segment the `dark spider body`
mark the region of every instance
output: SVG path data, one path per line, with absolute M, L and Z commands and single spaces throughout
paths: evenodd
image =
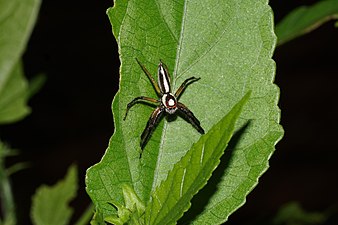
M 142 96 L 137 97 L 130 102 L 127 106 L 126 113 L 124 119 L 125 120 L 128 112 L 130 108 L 141 100 L 150 102 L 155 103 L 160 103 L 152 113 L 142 134 L 140 145 L 142 150 L 148 141 L 155 127 L 165 112 L 169 114 L 173 114 L 177 111 L 184 115 L 189 122 L 202 134 L 204 134 L 204 130 L 200 125 L 199 121 L 189 109 L 183 104 L 177 101 L 178 99 L 188 85 L 200 79 L 200 78 L 191 77 L 185 80 L 174 94 L 171 93 L 171 89 L 170 78 L 167 67 L 164 63 L 160 62 L 158 69 L 158 85 L 155 81 L 151 75 L 145 67 L 136 59 L 138 63 L 151 82 L 159 98 L 158 99 Z

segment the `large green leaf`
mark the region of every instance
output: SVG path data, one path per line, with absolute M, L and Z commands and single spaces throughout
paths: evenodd
M 78 188 L 77 181 L 77 169 L 75 166 L 71 166 L 68 170 L 67 174 L 63 181 L 59 181 L 55 186 L 48 186 L 44 185 L 38 188 L 36 193 L 33 198 L 31 213 L 32 220 L 35 225 L 66 225 L 69 221 L 73 212 L 72 208 L 69 207 L 69 202 L 76 196 L 77 188 Z
M 22 74 L 22 70 L 20 66 L 20 59 L 32 30 L 37 16 L 40 5 L 40 0 L 0 0 L 0 31 L 1 35 L 0 42 L 0 123 L 8 122 L 12 122 L 21 118 L 27 114 L 29 110 L 26 104 L 27 97 L 29 92 L 27 88 L 26 81 Z M 23 92 L 27 92 L 25 99 L 23 99 Z
M 283 132 L 279 122 L 280 113 L 277 104 L 279 95 L 277 86 L 273 84 L 275 65 L 271 58 L 276 40 L 273 30 L 272 11 L 265 0 L 225 1 L 178 1 L 156 0 L 120 1 L 116 0 L 114 8 L 107 10 L 113 27 L 113 32 L 118 43 L 121 63 L 120 89 L 114 99 L 112 109 L 114 114 L 115 132 L 111 139 L 107 150 L 100 163 L 90 168 L 87 173 L 87 192 L 104 216 L 116 214 L 116 210 L 107 202 L 113 202 L 124 205 L 122 187 L 124 183 L 133 187 L 137 195 L 146 205 L 155 189 L 166 179 L 168 173 L 173 167 L 201 136 L 190 124 L 180 117 L 162 119 L 140 157 L 140 136 L 153 109 L 147 105 L 138 104 L 131 109 L 126 121 L 122 120 L 128 102 L 140 95 L 156 97 L 154 90 L 135 60 L 136 57 L 147 67 L 151 74 L 156 74 L 158 64 L 160 59 L 167 64 L 172 78 L 172 84 L 174 91 L 187 78 L 193 76 L 202 78 L 190 85 L 179 100 L 188 106 L 200 121 L 205 131 L 209 131 L 213 125 L 226 115 L 248 90 L 252 90 L 252 94 L 236 126 L 237 131 L 250 121 L 244 132 L 236 138 L 230 159 L 226 163 L 227 167 L 220 172 L 217 189 L 203 206 L 205 211 L 195 218 L 197 225 L 209 220 L 214 224 L 224 221 L 230 213 L 244 203 L 246 196 L 258 182 L 258 179 L 268 167 L 268 162 L 276 143 L 281 137 Z
M 294 10 L 290 13 L 280 22 L 276 26 L 276 34 L 278 38 L 278 46 L 297 37 L 304 34 L 309 32 L 315 29 L 324 23 L 332 19 L 338 19 L 338 0 L 323 0 L 325 1 L 320 1 L 312 6 L 302 6 Z

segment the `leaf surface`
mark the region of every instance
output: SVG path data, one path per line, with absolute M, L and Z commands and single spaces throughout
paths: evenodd
M 64 225 L 68 224 L 70 219 L 73 212 L 73 209 L 69 207 L 69 202 L 76 196 L 77 188 L 77 179 L 77 170 L 75 166 L 71 166 L 68 170 L 67 174 L 64 180 L 60 181 L 54 186 L 48 186 L 44 185 L 39 187 L 33 198 L 31 216 L 33 221 L 35 225 Z
M 146 224 L 174 224 L 190 206 L 190 202 L 192 198 L 206 183 L 214 170 L 218 165 L 226 147 L 234 131 L 235 124 L 242 110 L 250 95 L 250 91 L 232 109 L 222 120 L 213 126 L 206 135 L 202 136 L 197 143 L 193 144 L 192 148 L 184 155 L 180 161 L 175 164 L 174 168 L 170 171 L 166 180 L 162 182 L 152 195 L 152 197 L 146 209 Z
M 297 37 L 310 32 L 318 27 L 324 23 L 332 19 L 338 19 L 338 0 L 324 0 L 317 3 L 311 6 L 302 6 L 297 8 L 291 12 L 280 22 L 276 26 L 276 34 L 278 38 L 278 46 Z
M 156 93 L 134 58 L 138 58 L 155 78 L 158 64 L 160 59 L 167 64 L 171 75 L 172 89 L 175 91 L 185 79 L 193 76 L 202 78 L 188 86 L 179 101 L 186 105 L 200 121 L 202 126 L 206 132 L 225 116 L 244 94 L 252 90 L 251 96 L 235 128 L 237 132 L 250 120 L 251 122 L 233 144 L 231 159 L 226 162 L 227 167 L 220 171 L 216 189 L 202 207 L 200 215 L 193 217 L 197 224 L 217 224 L 225 221 L 229 214 L 245 202 L 245 197 L 258 182 L 258 179 L 268 167 L 268 160 L 273 152 L 275 144 L 281 137 L 283 132 L 279 122 L 280 112 L 277 106 L 279 94 L 278 88 L 273 84 L 275 67 L 272 56 L 276 41 L 273 31 L 272 12 L 265 0 L 253 1 L 249 0 L 241 1 L 234 0 L 217 2 L 213 1 L 169 1 L 165 0 L 129 1 L 121 1 L 117 0 L 114 7 L 107 11 L 113 27 L 113 32 L 118 43 L 121 63 L 120 89 L 113 101 L 113 110 L 115 126 L 115 132 L 109 143 L 108 148 L 101 162 L 89 169 L 87 175 L 87 191 L 96 205 L 105 216 L 116 214 L 116 210 L 107 203 L 111 200 L 123 205 L 122 184 L 125 183 L 133 187 L 138 197 L 147 205 L 151 195 L 166 177 L 173 167 L 202 136 L 186 121 L 179 116 L 167 117 L 163 118 L 154 131 L 140 158 L 140 136 L 154 107 L 143 104 L 137 104 L 130 110 L 127 119 L 123 121 L 126 106 L 136 96 L 147 96 L 156 98 Z

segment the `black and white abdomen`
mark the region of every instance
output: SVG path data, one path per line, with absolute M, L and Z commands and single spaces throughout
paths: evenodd
M 164 93 L 161 99 L 162 104 L 165 106 L 165 111 L 170 114 L 172 114 L 176 112 L 177 108 L 177 100 L 175 96 L 173 94 L 169 93 L 165 93 L 165 95 Z
M 159 64 L 158 71 L 158 85 L 161 91 L 162 94 L 171 92 L 170 81 L 170 77 L 167 69 L 162 62 Z

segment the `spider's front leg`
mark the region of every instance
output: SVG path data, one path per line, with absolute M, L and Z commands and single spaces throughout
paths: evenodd
M 142 151 L 148 141 L 154 129 L 161 118 L 161 117 L 165 111 L 165 108 L 164 108 L 160 106 L 153 111 L 151 115 L 143 132 L 141 136 L 141 140 L 140 144 Z
M 200 122 L 199 121 L 189 109 L 183 104 L 179 102 L 177 102 L 177 107 L 178 111 L 182 113 L 197 130 L 199 133 L 203 134 L 205 133 L 203 128 L 200 126 Z
M 200 78 L 191 77 L 187 79 L 186 79 L 177 90 L 175 94 L 175 97 L 178 99 L 188 85 L 194 82 L 199 80 Z
M 127 104 L 127 107 L 125 115 L 123 119 L 124 120 L 126 119 L 128 112 L 131 107 L 137 103 L 139 103 L 139 100 L 148 101 L 148 102 L 157 103 L 160 101 L 158 100 L 153 98 L 142 96 L 138 96 L 140 97 L 137 97 L 131 101 L 131 102 Z

